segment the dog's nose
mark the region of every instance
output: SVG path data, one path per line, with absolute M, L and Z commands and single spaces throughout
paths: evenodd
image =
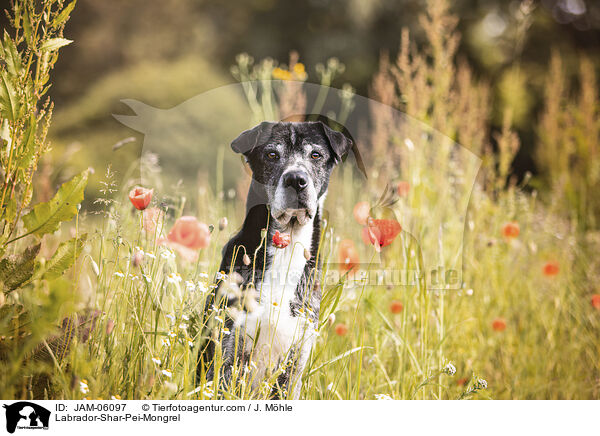
M 307 187 L 308 183 L 308 178 L 307 174 L 302 171 L 291 171 L 284 175 L 284 187 L 290 187 L 294 188 L 297 192 L 301 191 Z

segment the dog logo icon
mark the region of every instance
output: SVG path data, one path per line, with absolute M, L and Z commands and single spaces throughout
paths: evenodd
M 6 416 L 6 428 L 9 433 L 14 433 L 17 428 L 22 429 L 48 429 L 51 412 L 45 408 L 34 403 L 25 401 L 21 401 L 8 405 L 4 405 Z

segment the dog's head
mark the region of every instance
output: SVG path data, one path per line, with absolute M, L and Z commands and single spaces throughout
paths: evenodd
M 328 127 L 320 122 L 264 122 L 242 134 L 231 143 L 233 150 L 244 155 L 253 173 L 253 183 L 258 183 L 263 187 L 272 217 L 284 227 L 297 223 L 303 225 L 315 216 L 320 201 L 326 193 L 330 175 L 334 167 L 352 147 L 352 141 L 345 135 Z

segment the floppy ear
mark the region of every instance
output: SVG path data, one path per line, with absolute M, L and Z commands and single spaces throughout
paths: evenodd
M 235 139 L 231 142 L 231 147 L 235 152 L 244 154 L 245 155 L 254 149 L 260 142 L 261 138 L 269 136 L 275 123 L 265 121 L 251 129 L 244 131 Z
M 321 121 L 317 122 L 321 124 L 323 131 L 329 142 L 331 148 L 334 153 L 335 159 L 339 163 L 346 155 L 353 145 L 352 140 L 342 133 L 338 131 L 332 129 Z

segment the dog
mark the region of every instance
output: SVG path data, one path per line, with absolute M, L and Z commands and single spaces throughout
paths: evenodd
M 274 374 L 278 374 L 271 398 L 299 399 L 304 370 L 317 333 L 321 294 L 318 277 L 321 269 L 319 254 L 323 208 L 332 171 L 344 158 L 353 145 L 352 138 L 319 121 L 307 122 L 264 122 L 249 130 L 242 132 L 231 144 L 232 150 L 243 155 L 253 174 L 246 203 L 246 216 L 241 229 L 223 248 L 220 271 L 236 274 L 244 290 L 250 285 L 256 290 L 258 306 L 251 312 L 245 311 L 234 319 L 227 319 L 224 324 L 229 333 L 222 341 L 222 364 L 218 375 L 208 363 L 207 381 L 219 376 L 226 386 L 230 382 L 235 364 L 252 371 L 252 389 L 258 389 L 262 381 Z M 273 237 L 277 232 L 290 236 L 290 244 L 283 248 L 274 246 Z M 205 362 L 213 361 L 216 343 L 211 340 L 204 354 Z M 232 303 L 229 299 L 223 304 L 228 305 Z

